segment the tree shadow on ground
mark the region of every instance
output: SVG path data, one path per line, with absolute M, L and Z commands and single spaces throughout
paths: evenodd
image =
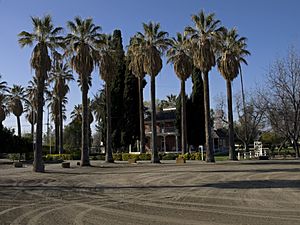
M 288 159 L 290 160 L 257 160 L 251 161 L 253 160 L 242 161 L 237 162 L 243 165 L 274 165 L 300 165 L 300 160 L 292 159 Z
M 27 190 L 31 191 L 35 190 L 48 191 L 102 191 L 112 189 L 120 190 L 123 189 L 175 189 L 198 188 L 207 188 L 230 189 L 260 189 L 287 188 L 300 189 L 300 180 L 251 180 L 253 181 L 245 180 L 242 181 L 233 181 L 221 182 L 205 184 L 177 185 L 102 185 L 98 184 L 95 186 L 85 186 L 63 185 L 24 185 L 20 186 L 16 185 L 0 185 L 1 190 Z
M 225 182 L 213 183 L 202 185 L 202 187 L 207 187 L 223 189 L 259 189 L 286 188 L 296 188 L 300 189 L 300 180 L 243 180 L 241 181 L 229 181 Z
M 254 169 L 256 168 L 250 169 L 241 169 L 233 170 L 235 169 L 221 170 L 170 170 L 164 169 L 163 173 L 160 171 L 129 171 L 131 170 L 124 171 L 117 170 L 120 168 L 114 167 L 117 171 L 113 172 L 111 170 L 107 171 L 107 167 L 103 168 L 100 168 L 104 170 L 94 171 L 87 171 L 89 172 L 80 171 L 78 172 L 68 168 L 64 171 L 58 170 L 46 170 L 45 173 L 48 174 L 64 174 L 69 175 L 67 174 L 74 175 L 104 175 L 125 174 L 162 174 L 162 175 L 167 173 L 172 174 L 183 173 L 192 174 L 197 173 L 195 174 L 202 173 L 274 173 L 278 172 L 295 173 L 300 173 L 300 168 L 296 168 L 274 169 Z M 111 169 L 113 168 L 108 168 Z

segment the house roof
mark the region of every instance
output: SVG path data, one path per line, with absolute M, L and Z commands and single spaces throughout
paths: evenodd
M 176 120 L 176 111 L 174 110 L 169 110 L 167 111 L 160 111 L 156 113 L 156 120 L 159 121 L 172 121 Z M 145 122 L 149 122 L 151 121 L 151 117 L 150 115 L 146 117 L 145 118 Z
M 213 130 L 213 138 L 227 138 L 228 136 L 228 134 L 226 130 L 224 129 L 215 129 L 217 130 Z

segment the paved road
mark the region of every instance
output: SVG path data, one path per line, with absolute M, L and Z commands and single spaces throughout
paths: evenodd
M 257 161 L 225 162 L 213 164 L 193 161 L 183 165 L 176 165 L 174 161 L 153 165 L 149 163 L 140 163 L 131 165 L 123 163 L 105 164 L 99 161 L 92 161 L 93 167 L 81 168 L 76 166 L 76 162 L 71 162 L 71 169 L 62 169 L 59 164 L 46 165 L 46 174 L 32 173 L 32 167 L 14 168 L 10 165 L 0 164 L 0 224 L 43 224 L 48 225 L 83 224 L 111 224 L 115 225 L 136 224 L 202 224 L 215 225 L 219 224 L 254 225 L 268 224 L 273 225 L 279 225 L 300 224 L 300 161 L 292 160 L 285 161 Z

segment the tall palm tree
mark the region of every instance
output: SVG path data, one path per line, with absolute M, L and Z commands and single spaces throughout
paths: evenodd
M 82 119 L 83 109 L 82 104 L 77 104 L 79 105 L 75 105 L 70 117 L 72 120 L 73 121 L 75 120 L 81 123 L 82 123 Z M 89 125 L 93 122 L 94 118 L 93 117 L 92 110 L 89 110 L 88 113 L 88 121 Z M 90 138 L 91 132 L 89 128 L 88 132 L 88 136 L 89 142 L 88 140 L 88 145 L 90 145 Z M 88 100 L 88 108 L 92 108 L 93 107 L 89 99 Z
M 1 73 L 0 75 L 0 92 L 2 93 L 6 91 L 7 91 L 7 82 L 5 81 L 1 81 L 2 77 Z
M 80 104 L 76 104 L 78 105 L 75 105 L 73 110 L 71 112 L 70 118 L 73 120 L 82 121 L 82 105 Z
M 106 131 L 106 124 L 104 120 L 104 119 L 106 116 L 106 105 L 105 86 L 103 89 L 99 89 L 97 93 L 91 102 L 91 108 L 97 122 L 96 127 L 97 132 L 100 132 L 101 134 L 101 138 L 100 138 L 103 143 L 106 143 L 105 133 Z
M 34 125 L 36 124 L 36 120 L 37 116 L 35 111 L 30 111 L 32 110 L 28 111 L 27 110 L 26 116 L 25 116 L 28 121 L 31 125 L 31 136 L 33 140 L 34 137 Z
M 106 98 L 105 93 L 104 91 L 100 89 L 96 95 L 94 95 L 94 97 L 92 101 L 91 100 L 91 105 L 92 111 L 94 114 L 97 121 L 100 121 L 103 116 L 102 116 L 104 112 L 106 106 L 106 102 L 105 100 Z
M 72 110 L 70 118 L 73 120 L 83 121 L 82 120 L 82 105 L 80 104 L 76 104 L 78 105 L 75 105 L 73 110 Z M 92 123 L 94 119 L 92 114 L 92 110 L 87 111 L 89 112 L 88 121 L 90 125 Z M 88 98 L 88 103 L 89 103 L 88 107 L 92 107 L 90 100 Z
M 105 81 L 106 106 L 106 113 L 107 117 L 106 126 L 107 131 L 106 132 L 106 154 L 105 161 L 109 163 L 113 163 L 114 162 L 112 154 L 111 139 L 111 83 L 115 76 L 116 72 L 116 64 L 114 56 L 114 52 L 111 45 L 112 44 L 111 40 L 111 36 L 107 35 L 103 35 L 101 41 L 98 46 L 99 50 L 99 62 L 100 74 L 101 78 Z
M 96 61 L 97 56 L 96 45 L 100 37 L 100 33 L 101 27 L 94 24 L 92 18 L 84 19 L 84 20 L 79 17 L 75 17 L 74 21 L 68 21 L 67 25 L 69 29 L 69 33 L 66 38 L 65 42 L 67 46 L 67 53 L 71 58 L 71 65 L 75 70 L 79 76 L 78 82 L 81 88 L 82 94 L 82 137 L 81 160 L 81 166 L 90 166 L 89 155 L 89 150 L 88 145 L 89 141 L 88 132 L 89 132 L 88 95 L 89 88 L 91 85 L 91 74 L 94 69 L 94 65 Z
M 9 112 L 6 106 L 7 102 L 6 96 L 2 93 L 0 93 L 0 129 L 3 125 L 2 124 L 6 117 L 9 113 Z
M 50 109 L 51 114 L 51 118 L 54 123 L 54 127 L 55 141 L 55 148 L 54 148 L 56 152 L 59 152 L 59 101 L 58 96 L 53 93 L 52 94 L 52 95 L 50 99 L 49 98 L 49 102 L 48 106 Z
M 29 109 L 33 111 L 35 110 L 36 112 L 37 104 L 37 81 L 36 77 L 33 77 L 28 83 L 28 87 L 27 85 L 25 93 L 26 92 L 25 96 L 28 108 Z M 28 110 L 24 110 L 27 111 L 29 111 Z M 24 105 L 26 106 L 26 104 Z M 30 105 L 30 109 L 29 107 Z M 26 109 L 26 107 L 24 108 Z
M 170 94 L 172 95 L 167 95 L 166 98 L 167 99 L 162 101 L 165 101 L 168 107 L 176 107 L 177 97 L 176 95 Z
M 24 111 L 22 101 L 24 101 L 25 95 L 25 89 L 20 85 L 14 85 L 10 88 L 8 88 L 8 102 L 9 110 L 15 115 L 17 119 L 18 135 L 20 138 L 21 136 L 21 126 L 20 117 Z
M 36 77 L 33 77 L 31 81 L 30 79 L 28 86 L 26 87 L 25 94 L 25 100 L 24 109 L 26 113 L 26 118 L 31 125 L 31 136 L 34 144 L 34 127 L 37 121 L 37 110 L 36 112 L 37 106 L 37 81 Z
M 145 135 L 144 114 L 143 93 L 143 82 L 146 72 L 145 72 L 143 67 L 144 61 L 143 49 L 142 49 L 138 39 L 134 37 L 130 39 L 130 44 L 128 50 L 128 57 L 130 62 L 129 64 L 129 68 L 132 72 L 138 79 L 139 97 L 139 116 L 140 138 L 140 153 L 145 153 Z
M 7 91 L 7 82 L 3 81 L 1 81 L 2 77 L 1 73 L 0 75 L 0 124 L 2 127 L 2 123 L 5 119 L 8 112 L 6 105 L 5 107 L 6 103 L 6 95 L 3 93 Z
M 188 42 L 189 41 L 186 36 L 181 34 L 182 33 L 177 33 L 177 38 L 172 38 L 170 42 L 171 46 L 167 52 L 168 62 L 171 62 L 174 66 L 174 70 L 176 74 L 181 81 L 181 144 L 182 154 L 185 154 L 187 151 L 187 140 L 186 119 L 186 102 L 185 83 L 186 79 L 192 74 L 193 68 L 193 64 L 192 59 L 189 54 L 187 50 Z
M 44 94 L 45 82 L 48 77 L 48 73 L 51 68 L 51 60 L 48 51 L 52 51 L 58 47 L 60 47 L 64 44 L 62 43 L 63 37 L 58 35 L 64 30 L 60 27 L 54 27 L 51 16 L 47 15 L 42 18 L 36 17 L 31 17 L 33 26 L 33 32 L 22 31 L 19 35 L 19 39 L 18 41 L 21 47 L 30 46 L 36 44 L 33 50 L 31 61 L 31 66 L 35 71 L 37 82 L 37 122 L 36 143 L 35 147 L 34 156 L 33 170 L 36 172 L 44 172 L 44 165 L 42 159 L 42 144 L 43 116 Z
M 221 21 L 215 19 L 215 15 L 212 13 L 206 15 L 203 10 L 198 14 L 192 16 L 192 20 L 194 23 L 194 27 L 189 26 L 185 28 L 185 33 L 190 35 L 191 43 L 191 48 L 193 56 L 193 65 L 200 69 L 203 75 L 205 107 L 205 122 L 206 144 L 206 162 L 215 162 L 213 146 L 211 133 L 210 110 L 209 83 L 208 72 L 214 67 L 216 63 L 215 56 L 215 50 L 217 45 L 217 41 L 219 34 L 224 28 L 219 26 Z
M 156 120 L 155 87 L 155 78 L 162 69 L 162 61 L 161 57 L 162 53 L 167 50 L 169 44 L 168 33 L 164 31 L 160 31 L 160 23 L 149 22 L 149 24 L 143 23 L 143 33 L 139 32 L 137 33 L 136 37 L 141 46 L 144 55 L 143 60 L 143 68 L 146 73 L 151 76 L 151 121 L 152 135 L 151 139 L 152 145 L 152 157 L 151 159 L 152 163 L 160 163 L 157 148 L 157 139 Z
M 69 68 L 68 64 L 63 64 L 60 59 L 53 66 L 53 67 L 51 72 L 49 81 L 54 83 L 53 94 L 53 96 L 56 96 L 58 101 L 58 108 L 59 134 L 59 154 L 63 154 L 63 122 L 64 118 L 63 113 L 65 104 L 67 103 L 67 99 L 66 96 L 70 89 L 69 90 L 68 82 L 72 80 L 74 80 L 73 77 L 72 72 Z
M 231 84 L 233 80 L 238 76 L 241 66 L 241 62 L 248 64 L 244 58 L 244 57 L 250 54 L 246 49 L 247 45 L 246 44 L 246 37 L 239 37 L 236 29 L 232 29 L 224 32 L 220 39 L 220 44 L 219 48 L 220 54 L 217 60 L 218 69 L 226 81 L 227 91 L 228 120 L 229 128 L 229 160 L 238 160 L 235 153 L 234 136 L 233 119 L 232 104 L 232 89 Z

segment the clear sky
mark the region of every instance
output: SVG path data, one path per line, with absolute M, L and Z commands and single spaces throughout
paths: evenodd
M 300 1 L 296 0 L 215 0 L 125 0 L 41 0 L 0 0 L 0 71 L 3 80 L 7 81 L 9 85 L 18 84 L 26 86 L 34 74 L 29 65 L 32 48 L 20 49 L 17 40 L 17 35 L 21 30 L 32 31 L 32 26 L 30 16 L 42 16 L 51 13 L 55 25 L 65 27 L 66 21 L 71 20 L 78 15 L 83 18 L 90 17 L 94 19 L 95 24 L 100 25 L 104 33 L 112 33 L 114 29 L 121 29 L 123 37 L 123 46 L 127 45 L 130 37 L 142 29 L 142 22 L 160 22 L 163 30 L 168 31 L 170 36 L 174 36 L 178 32 L 182 32 L 187 25 L 192 25 L 191 16 L 203 9 L 207 12 L 214 12 L 223 25 L 229 28 L 236 27 L 240 35 L 248 38 L 248 48 L 252 55 L 247 58 L 249 66 L 243 66 L 243 71 L 246 91 L 264 83 L 266 71 L 274 59 L 285 54 L 289 46 L 293 45 L 299 49 L 300 39 Z M 165 65 L 156 80 L 156 88 L 157 98 L 164 99 L 166 95 L 179 93 L 180 83 L 173 71 L 172 65 Z M 215 68 L 210 72 L 210 90 L 212 107 L 216 97 L 225 93 L 225 82 Z M 70 86 L 68 112 L 72 110 L 74 105 L 81 103 L 81 93 L 75 81 Z M 90 96 L 96 93 L 103 83 L 100 79 L 98 73 L 93 73 L 93 85 L 90 91 Z M 3 123 L 9 127 L 16 128 L 16 118 L 12 115 Z M 240 90 L 240 82 L 237 78 L 233 83 L 233 92 L 237 94 Z M 23 117 L 21 121 L 23 129 L 29 132 L 29 124 Z M 149 100 L 149 84 L 144 91 L 145 100 Z M 187 93 L 191 92 L 191 81 L 189 80 L 187 86 Z M 77 74 L 74 75 L 77 80 Z

